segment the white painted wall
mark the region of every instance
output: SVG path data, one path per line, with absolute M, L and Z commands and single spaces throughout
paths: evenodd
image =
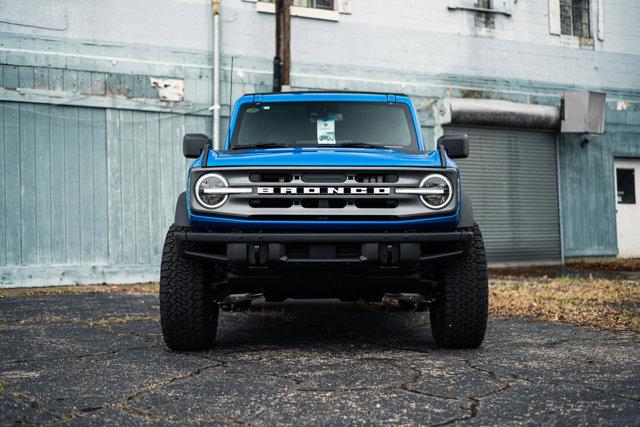
M 210 0 L 0 0 L 0 21 L 0 31 L 28 35 L 47 36 L 117 45 L 138 44 L 191 51 L 210 51 L 212 44 L 212 8 Z M 28 25 L 33 25 L 52 29 L 35 28 Z M 19 23 L 24 25 L 12 25 L 5 22 Z
M 359 74 L 370 70 L 396 70 L 431 75 L 464 75 L 485 78 L 513 79 L 548 83 L 640 89 L 640 31 L 634 23 L 640 21 L 640 2 L 606 1 L 604 41 L 594 40 L 595 47 L 588 49 L 579 48 L 577 38 L 550 35 L 547 0 L 504 1 L 512 13 L 512 17 L 495 15 L 495 30 L 476 28 L 474 12 L 447 9 L 446 2 L 438 0 L 413 1 L 353 0 L 351 15 L 341 14 L 339 22 L 292 18 L 292 50 L 293 72 L 300 64 L 315 64 L 331 73 L 331 68 L 357 68 Z M 267 59 L 273 57 L 273 15 L 256 12 L 254 2 L 228 0 L 223 2 L 224 32 L 223 51 L 228 55 L 248 56 Z M 594 1 L 592 29 L 596 31 L 596 1 Z
M 356 77 L 368 76 L 370 71 L 381 71 L 394 79 L 396 71 L 424 76 L 459 75 L 490 79 L 513 79 L 550 84 L 616 88 L 638 90 L 640 83 L 640 1 L 608 0 L 604 3 L 604 41 L 594 39 L 594 49 L 581 49 L 574 38 L 549 34 L 548 0 L 501 0 L 498 4 L 512 11 L 512 16 L 495 15 L 495 30 L 483 30 L 475 25 L 476 13 L 449 9 L 446 4 L 469 4 L 472 0 L 351 0 L 351 14 L 340 14 L 340 22 L 334 22 L 294 17 L 292 24 L 292 45 L 293 73 L 311 69 L 327 75 L 343 75 L 346 71 Z M 51 37 L 84 43 L 80 50 L 102 47 L 120 49 L 120 54 L 156 62 L 166 61 L 179 62 L 185 51 L 209 55 L 212 43 L 211 0 L 58 0 L 0 0 L 0 32 L 47 38 Z M 274 18 L 272 14 L 257 12 L 255 2 L 243 0 L 221 0 L 222 10 L 223 58 L 234 55 L 254 68 L 269 73 L 274 47 Z M 592 0 L 592 27 L 594 34 L 597 28 L 597 0 Z M 147 46 L 148 50 L 135 48 Z

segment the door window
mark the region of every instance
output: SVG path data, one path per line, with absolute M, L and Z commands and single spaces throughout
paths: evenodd
M 617 192 L 617 196 L 618 204 L 636 204 L 635 179 L 635 169 L 624 169 L 618 168 L 616 170 Z

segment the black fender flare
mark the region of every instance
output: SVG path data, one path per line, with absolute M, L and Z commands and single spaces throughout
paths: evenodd
M 467 194 L 463 193 L 461 195 L 461 212 L 460 217 L 458 223 L 459 228 L 473 227 L 474 223 L 473 208 L 472 203 L 470 198 Z
M 190 223 L 187 210 L 186 197 L 186 192 L 182 192 L 178 197 L 176 205 L 175 216 L 175 220 L 174 222 L 176 226 L 185 227 L 189 227 Z

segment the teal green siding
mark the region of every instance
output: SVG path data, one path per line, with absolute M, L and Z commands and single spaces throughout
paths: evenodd
M 154 280 L 157 276 L 164 233 L 173 219 L 176 196 L 184 189 L 187 164 L 181 153 L 181 137 L 187 132 L 209 132 L 211 121 L 208 115 L 153 111 L 162 107 L 152 105 L 149 109 L 105 108 L 55 104 L 38 99 L 34 102 L 0 101 L 0 285 L 37 285 L 110 281 Z M 119 75 L 30 67 L 0 66 L 0 86 L 6 88 L 55 90 L 61 99 L 70 100 L 89 95 L 121 97 L 123 92 L 133 97 L 120 102 L 155 96 L 146 87 L 147 77 Z
M 599 256 L 612 256 L 618 253 L 617 247 L 614 178 L 614 157 L 633 157 L 640 158 L 640 111 L 624 111 L 606 110 L 606 129 L 604 135 L 563 135 L 559 143 L 559 172 L 564 249 L 566 257 Z M 583 147 L 580 142 L 586 137 L 590 142 Z

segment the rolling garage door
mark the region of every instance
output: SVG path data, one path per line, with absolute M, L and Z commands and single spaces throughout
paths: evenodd
M 557 181 L 557 170 L 555 134 L 536 131 L 449 126 L 445 132 L 462 132 L 469 135 L 470 147 L 469 158 L 456 161 L 461 170 L 463 188 L 471 197 L 474 209 L 474 215 L 482 230 L 486 245 L 489 262 L 499 263 L 506 262 L 559 261 L 561 257 Z

